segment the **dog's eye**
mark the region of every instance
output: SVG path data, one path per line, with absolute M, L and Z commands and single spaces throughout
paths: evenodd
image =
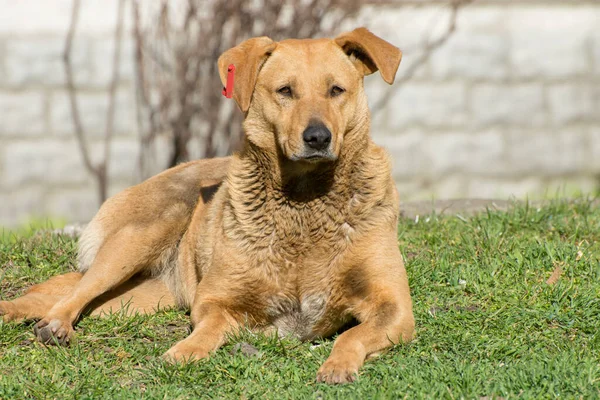
M 339 96 L 345 92 L 345 89 L 342 88 L 338 86 L 333 86 L 330 90 L 330 96 L 333 97 Z
M 277 90 L 277 93 L 286 97 L 292 97 L 292 91 L 290 86 L 283 86 Z

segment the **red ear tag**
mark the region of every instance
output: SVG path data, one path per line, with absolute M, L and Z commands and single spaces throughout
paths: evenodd
M 232 63 L 228 67 L 228 69 L 226 87 L 222 89 L 222 94 L 227 98 L 231 99 L 233 94 L 234 80 L 235 67 Z

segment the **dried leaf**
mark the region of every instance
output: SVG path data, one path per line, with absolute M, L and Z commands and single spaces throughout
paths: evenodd
M 553 285 L 559 280 L 561 276 L 563 271 L 559 264 L 557 265 L 551 275 L 546 282 L 546 284 L 551 285 Z

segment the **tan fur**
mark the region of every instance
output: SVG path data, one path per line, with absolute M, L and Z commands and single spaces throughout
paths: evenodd
M 359 324 L 339 335 L 330 356 L 317 373 L 317 380 L 329 383 L 353 382 L 364 360 L 395 343 L 413 338 L 414 322 L 407 277 L 396 240 L 399 205 L 387 154 L 369 139 L 370 121 L 362 76 L 379 70 L 388 84 L 392 82 L 401 57 L 401 51 L 362 28 L 333 39 L 275 41 L 265 38 L 251 39 L 223 54 L 218 62 L 223 82 L 228 64 L 235 64 L 238 77 L 233 96 L 246 115 L 244 122 L 246 141 L 242 151 L 230 158 L 196 161 L 173 168 L 106 201 L 80 239 L 79 261 L 82 273 L 67 274 L 32 288 L 26 295 L 11 302 L 0 302 L 4 319 L 41 318 L 35 329 L 40 341 L 67 343 L 73 333 L 72 325 L 86 308 L 98 315 L 129 301 L 129 312 L 145 312 L 176 305 L 190 309 L 194 330 L 189 337 L 174 345 L 164 356 L 173 361 L 205 358 L 224 343 L 226 336 L 243 325 L 261 332 L 275 329 L 282 335 L 292 335 L 304 340 L 331 335 L 354 318 Z M 330 133 L 330 141 L 316 152 L 303 133 L 316 124 Z

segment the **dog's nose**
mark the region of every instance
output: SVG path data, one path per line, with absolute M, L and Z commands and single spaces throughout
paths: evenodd
M 303 139 L 306 145 L 315 150 L 323 150 L 327 148 L 331 142 L 331 133 L 325 125 L 320 124 L 309 126 L 303 133 Z

